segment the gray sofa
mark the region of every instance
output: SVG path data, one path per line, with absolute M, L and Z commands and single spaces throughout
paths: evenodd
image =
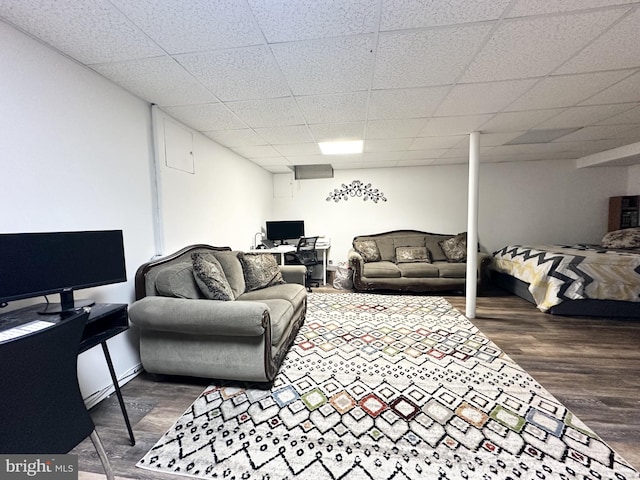
M 130 321 L 139 330 L 141 359 L 144 369 L 151 373 L 247 381 L 272 381 L 305 318 L 307 294 L 304 285 L 306 271 L 304 266 L 274 266 L 281 274 L 285 282 L 249 291 L 245 282 L 242 259 L 245 254 L 226 247 L 214 247 L 206 245 L 192 245 L 168 256 L 143 264 L 136 273 L 136 300 L 129 308 Z M 194 276 L 195 254 L 214 255 L 233 293 L 233 300 L 219 300 L 207 298 Z
M 397 230 L 378 234 L 364 235 L 355 237 L 348 255 L 348 263 L 353 272 L 354 289 L 360 291 L 387 290 L 405 292 L 455 291 L 464 291 L 466 282 L 466 234 L 453 235 L 432 233 L 415 230 Z M 486 280 L 487 268 L 490 261 L 490 255 L 478 252 L 478 270 L 477 275 L 479 289 Z

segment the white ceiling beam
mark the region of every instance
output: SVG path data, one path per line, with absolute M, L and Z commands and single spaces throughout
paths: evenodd
M 580 168 L 596 166 L 612 166 L 610 165 L 626 166 L 638 163 L 640 160 L 640 142 L 635 143 L 585 156 L 577 159 L 576 164 L 577 168 Z

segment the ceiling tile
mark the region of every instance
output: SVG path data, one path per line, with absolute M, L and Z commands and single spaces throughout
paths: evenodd
M 379 152 L 402 151 L 406 150 L 413 141 L 413 138 L 398 138 L 394 139 L 382 139 L 384 140 L 369 139 L 365 140 L 364 145 L 364 152 Z
M 451 135 L 453 136 L 423 137 L 415 138 L 407 150 L 422 150 L 445 149 L 451 148 L 462 142 L 469 137 L 467 135 Z
M 433 164 L 434 160 L 436 159 L 413 159 L 411 160 L 402 160 L 398 162 L 396 166 L 401 167 L 425 166 Z
M 285 156 L 293 156 L 316 155 L 320 155 L 321 153 L 320 149 L 317 143 L 306 143 L 302 144 L 290 144 L 276 145 L 274 148 L 281 154 Z
M 415 137 L 424 127 L 427 121 L 426 119 L 422 118 L 418 119 L 390 120 L 374 120 L 367 122 L 366 139 L 397 138 Z
M 553 129 L 560 128 L 581 127 L 593 124 L 610 117 L 623 112 L 632 108 L 632 104 L 619 104 L 615 105 L 582 106 L 567 108 L 564 112 L 536 126 L 537 129 Z
M 606 10 L 569 15 L 516 19 L 506 21 L 499 26 L 463 75 L 461 81 L 472 82 L 532 77 L 548 75 L 614 22 L 624 12 L 620 10 Z
M 619 114 L 594 123 L 601 125 L 617 125 L 636 124 L 640 124 L 640 106 L 638 106 Z
M 519 136 L 525 133 L 524 131 L 518 131 L 499 133 L 485 133 L 482 130 L 480 137 L 480 141 L 481 151 L 486 148 L 502 145 Z M 462 141 L 456 146 L 468 148 L 469 144 L 469 135 L 462 136 Z
M 616 84 L 582 102 L 581 105 L 588 105 L 612 103 L 636 102 L 640 101 L 640 72 L 635 73 L 637 74 L 632 75 Z
M 371 70 L 373 63 L 373 35 L 363 35 L 361 36 L 345 37 L 316 40 L 295 43 L 277 44 L 271 46 L 274 55 L 291 89 L 295 95 L 310 95 L 314 94 L 350 92 L 367 90 L 371 76 Z
M 356 93 L 337 94 L 296 97 L 296 101 L 307 123 L 314 124 L 319 123 L 364 121 L 366 117 L 367 99 L 369 95 L 365 92 L 360 92 Z
M 280 97 L 289 95 L 289 90 L 283 77 L 280 73 L 268 47 L 263 46 L 195 54 L 183 55 L 175 57 L 181 64 L 219 98 L 225 101 Z
M 263 145 L 267 144 L 267 141 L 251 129 L 240 129 L 238 130 L 205 131 L 204 134 L 208 137 L 220 144 L 229 147 L 257 145 Z
M 237 153 L 246 158 L 252 159 L 255 158 L 276 157 L 280 156 L 278 152 L 270 145 L 255 145 L 251 146 L 242 146 L 234 147 L 233 150 Z
M 354 154 L 350 155 L 313 155 L 291 156 L 286 157 L 294 165 L 326 164 L 329 163 L 335 167 L 337 164 L 346 162 L 359 164 L 362 160 L 362 154 Z
M 476 22 L 498 19 L 511 0 L 449 0 L 445 2 L 439 2 L 431 0 L 383 0 L 381 19 L 381 30 L 396 30 Z
M 169 53 L 174 54 L 261 44 L 264 42 L 262 35 L 247 4 L 236 0 L 191 0 L 187 2 L 174 2 L 162 0 L 109 0 L 125 15 L 134 22 L 147 34 Z
M 174 118 L 199 131 L 204 131 L 246 128 L 246 125 L 223 105 L 219 104 L 203 104 L 184 106 L 163 107 L 162 109 Z
M 226 105 L 232 110 L 250 126 L 254 128 L 279 126 L 298 125 L 305 124 L 302 117 L 293 98 L 279 98 L 238 102 L 230 102 Z
M 601 125 L 597 126 L 589 126 L 567 135 L 560 137 L 553 142 L 574 142 L 591 141 L 607 139 L 616 139 L 625 138 L 629 132 L 634 130 L 638 127 L 634 125 L 629 125 L 625 128 L 621 128 L 617 125 Z
M 165 52 L 126 18 L 106 0 L 86 0 L 82 2 L 75 0 L 34 0 L 22 2 L 3 0 L 0 5 L 3 18 L 26 31 L 40 38 L 59 50 L 85 64 L 91 64 L 164 55 Z
M 501 110 L 535 84 L 536 80 L 530 79 L 528 80 L 517 80 L 472 84 L 459 84 L 453 87 L 444 100 L 436 110 L 435 115 L 440 116 L 446 116 L 463 115 L 499 112 Z
M 555 13 L 612 6 L 621 5 L 632 3 L 636 3 L 636 0 L 564 0 L 560 1 L 538 0 L 518 0 L 515 6 L 508 11 L 507 17 L 514 17 Z
M 449 150 L 447 149 L 428 149 L 426 150 L 416 150 L 403 152 L 402 160 L 430 159 L 438 158 L 444 154 Z
M 557 73 L 572 73 L 626 68 L 640 66 L 640 48 L 638 48 L 638 32 L 640 32 L 640 9 L 636 9 L 633 13 L 629 15 L 560 68 Z
M 420 131 L 418 136 L 423 137 L 443 135 L 465 135 L 478 130 L 480 126 L 488 121 L 493 116 L 490 114 L 485 114 L 481 115 L 460 116 L 446 117 L 435 117 L 428 120 L 424 129 Z
M 375 90 L 371 92 L 369 103 L 368 119 L 389 119 L 426 117 L 430 116 L 443 99 L 450 87 L 444 86 L 442 87 L 430 87 L 406 89 L 382 90 Z
M 482 125 L 481 129 L 483 133 L 492 133 L 505 132 L 524 131 L 534 127 L 544 121 L 557 115 L 566 109 L 559 108 L 557 109 L 550 109 L 527 111 L 498 113 L 493 116 L 490 120 Z
M 442 28 L 424 31 L 412 31 L 380 33 L 373 84 L 373 89 L 416 87 L 452 84 L 473 57 L 479 45 L 490 30 L 491 25 L 473 25 L 469 26 Z
M 293 2 L 286 0 L 247 0 L 268 42 L 272 43 L 360 34 L 374 32 L 377 26 L 378 8 L 378 0 L 297 0 Z
M 518 111 L 523 110 L 572 106 L 628 76 L 630 71 L 616 71 L 612 72 L 606 72 L 570 75 L 554 76 L 545 78 L 537 84 L 533 88 L 509 105 L 505 110 Z
M 288 144 L 297 144 L 313 142 L 313 139 L 307 127 L 303 125 L 297 125 L 295 126 L 267 127 L 261 128 L 256 128 L 256 132 L 266 139 L 271 145 Z
M 216 97 L 183 69 L 176 61 L 169 57 L 164 56 L 138 60 L 96 65 L 91 66 L 94 70 L 138 96 L 154 104 L 161 106 L 184 105 L 199 103 L 212 103 L 217 102 Z
M 333 141 L 362 140 L 364 135 L 364 122 L 354 122 L 341 124 L 337 123 L 333 124 L 326 124 L 310 125 L 309 128 L 317 142 L 326 141 Z
M 363 162 L 378 162 L 391 161 L 395 162 L 400 159 L 403 152 L 363 152 Z

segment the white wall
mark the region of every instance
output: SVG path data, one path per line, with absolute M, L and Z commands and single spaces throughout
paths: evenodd
M 304 219 L 307 235 L 321 234 L 331 237 L 332 243 L 329 258 L 335 262 L 345 261 L 353 236 L 405 228 L 441 233 L 458 233 L 466 230 L 468 171 L 467 165 L 451 165 L 387 169 L 337 170 L 333 179 L 291 181 L 292 187 L 288 195 L 283 195 L 283 187 L 274 200 L 274 219 Z M 626 167 L 590 168 L 576 169 L 573 161 L 555 161 L 480 164 L 479 211 L 479 239 L 484 250 L 492 251 L 510 242 L 531 243 L 598 242 L 606 231 L 608 198 L 626 187 L 627 171 Z M 326 201 L 328 194 L 343 184 L 348 184 L 357 179 L 382 191 L 389 201 L 374 203 L 357 198 L 338 202 Z
M 134 275 L 137 267 L 153 254 L 153 240 L 150 179 L 151 155 L 151 130 L 149 106 L 91 71 L 75 63 L 8 26 L 0 21 L 0 107 L 1 186 L 0 191 L 1 219 L 0 228 L 3 232 L 63 231 L 68 230 L 123 229 L 128 282 L 78 292 L 77 298 L 90 297 L 98 302 L 131 303 L 134 298 Z M 79 379 L 84 398 L 112 385 L 101 348 L 97 347 L 79 357 Z M 139 364 L 137 340 L 131 330 L 108 342 L 117 374 L 121 376 Z M 19 306 L 25 302 L 14 302 L 9 308 Z
M 247 250 L 253 242 L 254 234 L 259 231 L 271 209 L 272 187 L 272 174 L 215 142 L 179 123 L 158 109 L 155 116 L 155 126 L 157 134 L 160 201 L 161 206 L 164 242 L 163 253 L 168 254 L 190 244 L 202 243 L 218 246 L 229 246 L 235 249 Z M 177 129 L 177 133 L 190 132 L 193 137 L 193 174 L 180 167 L 179 160 L 168 158 L 164 132 L 168 130 L 170 134 Z

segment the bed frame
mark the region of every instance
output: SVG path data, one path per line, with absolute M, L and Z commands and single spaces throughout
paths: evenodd
M 608 300 L 585 299 L 583 300 L 566 300 L 561 303 L 550 308 L 546 313 L 565 316 L 592 316 L 618 318 L 632 317 L 636 319 L 640 318 L 640 302 L 628 302 Z M 491 283 L 507 291 L 532 303 L 535 305 L 535 301 L 528 289 L 529 284 L 510 275 L 492 270 L 491 271 Z

